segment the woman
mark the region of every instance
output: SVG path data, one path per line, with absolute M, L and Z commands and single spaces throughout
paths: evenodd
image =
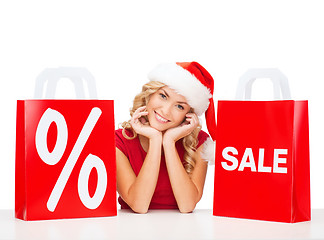
M 192 212 L 202 196 L 207 169 L 207 158 L 204 154 L 214 147 L 206 133 L 201 131 L 198 116 L 205 112 L 207 127 L 214 140 L 214 134 L 210 129 L 216 129 L 214 107 L 212 96 L 214 81 L 208 72 L 199 64 L 195 62 L 184 63 L 162 64 L 156 67 L 149 75 L 150 82 L 144 85 L 141 93 L 135 97 L 130 120 L 122 124 L 123 129 L 116 130 L 117 190 L 120 196 L 119 201 L 122 208 L 129 208 L 138 213 L 145 213 L 150 209 L 178 209 L 184 213 Z

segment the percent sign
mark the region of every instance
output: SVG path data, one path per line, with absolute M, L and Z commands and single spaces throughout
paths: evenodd
M 37 127 L 35 139 L 36 147 L 38 153 L 43 162 L 49 165 L 54 165 L 59 162 L 65 152 L 68 136 L 68 128 L 64 116 L 57 111 L 50 108 L 48 108 L 42 116 Z M 84 206 L 90 209 L 96 209 L 101 203 L 105 194 L 107 186 L 107 174 L 105 166 L 102 160 L 95 155 L 89 154 L 85 160 L 81 168 L 78 180 L 78 190 L 79 196 Z M 99 108 L 95 107 L 91 111 L 65 164 L 50 195 L 47 204 L 48 211 L 54 212 L 60 198 L 73 169 L 90 135 L 102 112 Z M 52 122 L 55 122 L 57 129 L 57 138 L 55 146 L 51 153 L 49 152 L 47 144 L 47 136 L 49 128 Z M 88 188 L 88 184 L 90 173 L 93 168 L 97 169 L 98 177 L 97 187 L 94 195 L 90 197 Z

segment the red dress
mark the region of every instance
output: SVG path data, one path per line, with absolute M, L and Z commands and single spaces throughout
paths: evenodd
M 165 159 L 163 154 L 161 160 L 160 170 L 157 183 L 156 188 L 150 203 L 149 209 L 178 209 L 178 207 L 173 193 L 168 174 Z M 139 140 L 138 136 L 131 140 L 126 139 L 122 134 L 122 129 L 115 130 L 116 140 L 116 146 L 128 159 L 136 176 L 138 175 L 145 159 L 147 153 L 143 149 Z M 183 158 L 185 150 L 182 144 L 182 139 L 176 142 L 176 148 L 178 152 L 180 158 L 183 163 Z M 200 131 L 198 138 L 198 143 L 197 148 L 204 143 L 209 136 L 204 131 Z M 117 201 L 120 203 L 122 209 L 127 209 L 131 208 L 126 204 L 120 196 Z M 132 133 L 126 129 L 126 133 L 128 136 L 132 136 Z

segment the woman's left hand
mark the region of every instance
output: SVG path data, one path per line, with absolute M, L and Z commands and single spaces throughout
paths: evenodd
M 187 112 L 185 121 L 177 127 L 176 127 L 169 129 L 164 133 L 163 138 L 163 142 L 168 141 L 173 141 L 175 142 L 184 137 L 188 135 L 199 125 L 199 121 L 198 116 L 194 113 L 188 113 Z

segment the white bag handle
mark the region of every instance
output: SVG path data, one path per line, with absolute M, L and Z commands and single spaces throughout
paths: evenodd
M 69 78 L 73 82 L 75 89 L 77 99 L 85 99 L 85 94 L 84 90 L 83 79 L 86 81 L 89 93 L 89 99 L 97 99 L 97 93 L 96 89 L 95 80 L 93 76 L 86 68 L 74 67 L 61 67 L 57 68 L 48 68 L 44 69 L 36 79 L 35 89 L 34 96 L 35 99 L 42 99 L 43 91 L 47 80 L 47 87 L 44 98 L 47 99 L 54 99 L 57 85 L 58 81 L 62 78 Z
M 254 69 L 250 69 L 240 77 L 235 98 L 237 100 L 251 100 L 251 93 L 252 85 L 256 79 L 261 78 L 269 78 L 273 82 L 274 100 L 283 99 L 291 99 L 291 96 L 287 77 L 278 69 L 274 68 L 258 68 Z M 282 98 L 280 98 L 280 89 L 281 91 Z

